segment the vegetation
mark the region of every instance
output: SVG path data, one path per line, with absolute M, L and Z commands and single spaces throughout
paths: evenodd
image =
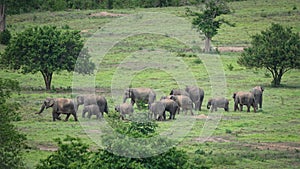
M 120 103 L 111 98 L 111 82 L 118 66 L 125 57 L 133 55 L 137 58 L 140 51 L 152 53 L 161 48 L 173 54 L 175 60 L 182 60 L 192 73 L 198 83 L 205 91 L 204 105 L 201 112 L 195 112 L 195 118 L 191 128 L 175 146 L 177 151 L 182 151 L 184 156 L 187 155 L 187 168 L 299 168 L 299 146 L 300 113 L 298 113 L 300 89 L 299 82 L 299 69 L 293 69 L 284 74 L 280 87 L 274 88 L 269 84 L 273 76 L 264 69 L 247 69 L 236 62 L 241 55 L 241 52 L 231 52 L 228 47 L 251 47 L 251 36 L 269 28 L 271 23 L 278 23 L 285 27 L 292 27 L 293 32 L 300 32 L 300 17 L 299 13 L 300 5 L 297 1 L 293 0 L 282 1 L 278 0 L 271 1 L 267 0 L 244 0 L 227 3 L 234 12 L 220 17 L 236 24 L 234 28 L 223 23 L 212 41 L 214 46 L 220 49 L 218 54 L 205 54 L 191 51 L 168 34 L 155 35 L 151 34 L 141 34 L 123 39 L 110 50 L 100 63 L 99 69 L 94 75 L 97 94 L 106 96 L 111 114 L 115 105 Z M 93 118 L 89 120 L 80 117 L 82 108 L 79 109 L 79 122 L 74 122 L 72 118 L 67 122 L 58 121 L 53 123 L 51 119 L 51 109 L 39 116 L 34 114 L 40 107 L 46 97 L 57 97 L 72 98 L 77 94 L 71 92 L 73 81 L 73 72 L 63 71 L 54 74 L 52 84 L 52 90 L 45 92 L 41 74 L 20 74 L 16 71 L 1 69 L 0 76 L 20 81 L 21 94 L 13 93 L 6 103 L 20 103 L 18 121 L 13 122 L 19 131 L 26 134 L 27 140 L 23 155 L 26 168 L 34 168 L 41 165 L 40 159 L 45 160 L 51 155 L 57 155 L 55 151 L 61 148 L 53 138 L 60 138 L 62 144 L 78 143 L 77 138 L 80 138 L 82 145 L 69 151 L 78 151 L 87 146 L 90 157 L 95 160 L 95 164 L 101 164 L 110 157 L 111 164 L 129 165 L 130 159 L 119 156 L 111 156 L 108 151 L 104 152 L 95 140 L 90 137 L 93 133 L 103 139 L 101 131 L 84 128 L 84 124 L 105 124 L 109 116 L 104 115 L 105 121 L 99 121 Z M 143 12 L 167 13 L 188 19 L 185 14 L 187 7 L 169 7 L 167 8 L 149 8 L 145 9 L 133 8 L 106 10 L 102 9 L 92 10 L 76 10 L 36 12 L 19 15 L 7 15 L 8 28 L 13 36 L 29 27 L 48 25 L 54 25 L 58 28 L 62 27 L 81 31 L 80 34 L 86 39 L 110 22 L 120 19 L 119 17 L 96 15 L 103 11 L 114 14 L 134 15 Z M 226 83 L 224 96 L 230 100 L 229 112 L 224 112 L 216 128 L 210 137 L 206 139 L 202 137 L 203 127 L 214 118 L 205 107 L 206 102 L 212 96 L 210 77 L 206 70 L 207 62 L 206 58 L 218 58 L 223 64 Z M 169 94 L 171 88 L 178 88 L 176 78 L 161 70 L 147 69 L 137 73 L 131 81 L 132 87 L 148 86 L 158 89 L 158 97 Z M 256 113 L 238 112 L 233 111 L 232 93 L 238 91 L 249 91 L 254 85 L 261 85 L 265 86 L 263 108 Z M 186 116 L 178 114 L 175 120 L 156 122 L 155 132 L 148 135 L 152 136 L 159 135 L 169 137 L 174 136 L 175 126 L 182 127 L 178 122 Z M 124 133 L 130 125 L 128 121 L 124 121 L 119 128 Z M 87 76 L 79 75 L 82 86 L 89 82 Z M 139 130 L 133 130 L 137 138 L 141 136 Z M 64 141 L 68 134 L 73 141 Z M 5 46 L 0 44 L 0 50 L 4 52 Z M 187 75 L 178 70 L 177 75 Z M 174 25 L 173 29 L 179 29 L 178 25 Z M 135 123 L 138 129 L 141 124 Z M 189 6 L 193 10 L 198 10 L 194 7 Z M 144 16 L 137 15 L 137 19 Z M 196 40 L 199 36 L 192 36 Z M 149 123 L 148 127 L 153 129 Z M 223 46 L 226 50 L 221 50 Z M 89 161 L 91 166 L 93 161 Z M 182 68 L 181 64 L 178 68 Z
M 271 73 L 273 78 L 272 85 L 275 86 L 279 86 L 283 75 L 292 69 L 300 69 L 300 38 L 299 33 L 292 32 L 292 28 L 285 28 L 278 24 L 273 24 L 270 28 L 265 31 L 262 31 L 261 34 L 254 35 L 252 38 L 251 47 L 245 49 L 238 61 L 239 64 L 244 65 L 251 68 L 266 68 Z
M 211 52 L 211 41 L 214 36 L 218 33 L 218 30 L 222 24 L 226 23 L 225 24 L 233 26 L 234 25 L 229 23 L 229 22 L 222 18 L 216 18 L 218 17 L 225 14 L 229 14 L 230 10 L 225 0 L 206 0 L 205 3 L 205 9 L 201 12 L 192 12 L 189 8 L 188 11 L 188 15 L 192 16 L 196 16 L 193 19 L 192 23 L 193 25 L 200 33 L 205 35 L 205 47 L 204 51 L 207 52 Z
M 11 94 L 16 91 L 20 91 L 20 89 L 17 81 L 6 79 L 0 78 L 0 129 L 1 127 L 0 134 L 0 144 L 1 142 L 0 151 L 0 168 L 11 168 L 13 169 L 24 168 L 23 158 L 21 154 L 24 146 L 25 135 L 21 134 L 17 129 L 13 123 L 13 121 L 19 119 L 17 112 L 19 105 L 15 103 L 7 103 L 6 100 L 10 98 Z
M 51 89 L 52 76 L 54 72 L 65 70 L 69 71 L 76 71 L 80 73 L 87 74 L 93 73 L 94 68 L 94 64 L 89 61 L 90 56 L 88 55 L 86 50 L 82 50 L 83 46 L 83 42 L 80 35 L 78 31 L 61 30 L 53 26 L 45 26 L 41 27 L 36 27 L 28 29 L 23 32 L 19 33 L 12 39 L 10 43 L 1 57 L 1 63 L 11 69 L 20 70 L 24 73 L 32 73 L 41 72 L 45 83 L 46 89 L 49 90 Z M 78 64 L 76 70 L 75 67 L 76 64 Z

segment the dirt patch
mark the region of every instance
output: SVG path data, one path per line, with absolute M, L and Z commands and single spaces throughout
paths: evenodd
M 229 46 L 226 46 L 222 47 L 217 47 L 218 51 L 223 52 L 240 52 L 244 51 L 244 48 L 246 47 L 239 47 Z
M 201 115 L 192 116 L 196 119 L 207 119 L 209 117 L 203 114 L 199 114 Z
M 128 14 L 120 14 L 105 12 L 97 12 L 99 13 L 94 13 L 90 14 L 90 16 L 99 17 L 117 17 L 124 16 L 128 16 Z
M 200 142 L 211 142 L 218 143 L 222 143 L 233 142 L 227 138 L 222 137 L 218 137 L 216 136 L 214 137 L 205 138 L 199 137 L 194 139 L 195 141 Z
M 246 144 L 241 144 L 244 146 L 254 148 L 261 150 L 274 150 L 291 151 L 296 151 L 294 150 L 300 151 L 300 143 L 283 142 L 277 143 L 271 142 L 269 143 L 262 143 Z
M 58 150 L 58 148 L 53 146 L 39 145 L 36 147 L 40 150 L 45 151 L 52 151 L 53 152 Z

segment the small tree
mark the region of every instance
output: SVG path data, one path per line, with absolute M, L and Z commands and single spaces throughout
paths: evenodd
M 241 56 L 238 60 L 238 63 L 249 68 L 265 68 L 271 72 L 273 78 L 272 85 L 275 86 L 279 86 L 281 82 L 282 76 L 288 71 L 292 69 L 300 69 L 300 38 L 298 33 L 293 33 L 291 28 L 285 28 L 278 24 L 272 24 L 271 27 L 264 31 L 259 34 L 252 36 L 251 47 L 245 49 Z
M 52 76 L 54 72 L 65 70 L 69 71 L 74 71 L 85 74 L 89 74 L 93 72 L 95 65 L 89 61 L 90 56 L 87 54 L 87 50 L 82 50 L 83 46 L 83 41 L 81 38 L 79 31 L 63 30 L 57 28 L 52 26 L 45 26 L 39 27 L 30 28 L 18 34 L 12 38 L 4 53 L 1 58 L 2 63 L 9 68 L 17 70 L 21 70 L 22 73 L 33 73 L 40 72 L 43 76 L 45 84 L 47 90 L 50 90 L 51 86 Z M 75 68 L 76 63 L 80 65 Z
M 12 123 L 12 122 L 16 116 L 16 111 L 19 106 L 14 103 L 10 103 L 5 101 L 10 97 L 12 91 L 19 91 L 19 86 L 17 81 L 5 79 L 0 78 L 0 168 L 25 168 L 21 154 L 21 152 L 24 147 L 24 140 L 26 139 L 25 135 L 21 134 Z
M 228 24 L 226 25 L 235 26 L 224 19 L 222 18 L 216 18 L 224 14 L 228 14 L 231 12 L 225 0 L 206 0 L 205 3 L 205 7 L 203 11 L 204 12 L 194 12 L 189 9 L 187 11 L 187 15 L 194 16 L 196 17 L 194 18 L 193 19 L 192 24 L 197 30 L 205 35 L 205 47 L 204 51 L 207 52 L 211 52 L 211 41 L 214 36 L 218 34 L 218 30 L 223 23 Z

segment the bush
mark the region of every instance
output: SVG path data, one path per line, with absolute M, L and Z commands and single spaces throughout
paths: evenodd
M 8 45 L 11 38 L 11 36 L 10 31 L 6 29 L 5 31 L 4 29 L 4 31 L 0 33 L 0 43 L 4 45 Z

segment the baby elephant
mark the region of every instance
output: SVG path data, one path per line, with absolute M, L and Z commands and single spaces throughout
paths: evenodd
M 163 120 L 167 119 L 165 117 L 165 107 L 164 103 L 160 102 L 162 101 L 157 101 L 153 103 L 152 103 L 150 107 L 150 114 L 149 116 L 152 120 L 152 118 L 156 120 L 156 119 L 159 120 Z M 158 118 L 157 116 L 158 114 Z
M 98 105 L 94 104 L 90 105 L 85 105 L 83 108 L 82 115 L 83 119 L 85 117 L 85 113 L 88 112 L 88 118 L 90 119 L 92 115 L 96 115 L 97 119 L 98 119 L 102 118 L 102 114 L 99 109 Z
M 209 100 L 207 104 L 207 109 L 210 109 L 211 113 L 213 111 L 217 111 L 217 108 L 224 108 L 224 110 L 228 112 L 229 110 L 229 100 L 223 97 L 219 97 L 210 99 Z
M 125 119 L 125 115 L 127 114 L 131 116 L 134 111 L 132 104 L 126 103 L 122 103 L 122 104 L 115 106 L 115 111 L 119 112 L 122 119 L 123 120 Z
M 171 95 L 170 98 L 171 99 L 175 101 L 179 106 L 180 107 L 183 109 L 183 112 L 184 110 L 186 115 L 187 113 L 187 111 L 190 110 L 192 116 L 193 114 L 194 116 L 193 111 L 193 104 L 192 100 L 188 97 L 183 95 Z M 179 115 L 179 110 L 181 109 L 178 109 L 178 113 Z

